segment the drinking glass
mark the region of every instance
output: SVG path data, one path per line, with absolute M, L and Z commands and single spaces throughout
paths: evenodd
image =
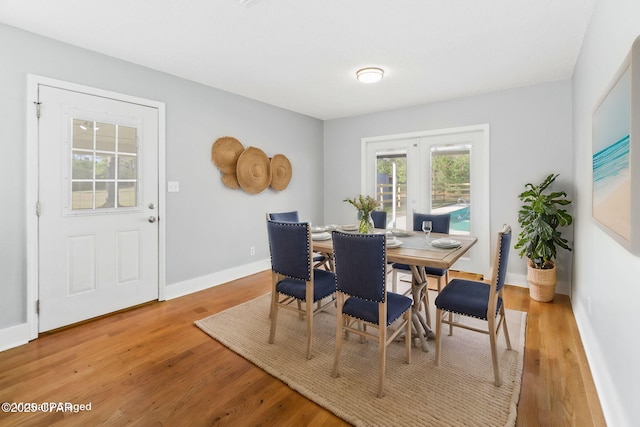
M 424 232 L 428 243 L 429 239 L 430 233 L 432 230 L 432 221 L 423 221 L 422 224 L 422 229 Z

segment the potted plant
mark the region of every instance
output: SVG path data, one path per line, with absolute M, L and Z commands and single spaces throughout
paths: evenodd
M 381 203 L 373 197 L 360 195 L 354 198 L 348 198 L 344 200 L 354 206 L 358 211 L 359 222 L 358 233 L 372 233 L 374 228 L 374 223 L 370 213 L 377 208 Z
M 557 254 L 557 247 L 571 251 L 567 240 L 562 237 L 558 228 L 572 224 L 573 218 L 563 207 L 571 203 L 564 191 L 550 192 L 545 191 L 557 178 L 558 174 L 549 174 L 540 185 L 535 186 L 528 182 L 525 186 L 526 190 L 519 195 L 519 199 L 524 203 L 518 213 L 518 221 L 522 229 L 519 234 L 515 249 L 520 249 L 519 257 L 526 257 L 528 266 L 527 277 L 530 287 L 530 297 L 535 300 L 545 302 L 551 301 L 555 295 L 556 277 L 556 266 L 554 260 Z

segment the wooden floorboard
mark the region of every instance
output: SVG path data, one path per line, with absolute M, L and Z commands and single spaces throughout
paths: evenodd
M 270 273 L 264 272 L 170 301 L 153 303 L 41 336 L 28 344 L 0 353 L 0 402 L 10 402 L 91 404 L 91 411 L 71 412 L 0 413 L 0 426 L 132 425 L 137 426 L 341 426 L 347 424 L 209 337 L 194 326 L 193 322 L 270 291 Z M 527 289 L 507 286 L 505 298 L 507 308 L 528 312 L 522 391 L 518 408 L 517 426 L 601 426 L 605 423 L 568 297 L 557 295 L 553 303 L 539 303 L 529 299 Z

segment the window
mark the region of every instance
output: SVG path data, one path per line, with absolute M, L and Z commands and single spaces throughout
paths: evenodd
M 71 209 L 74 213 L 101 210 L 115 210 L 125 208 L 137 207 L 138 193 L 138 170 L 137 129 L 133 127 L 74 118 L 72 122 L 72 144 L 70 152 L 71 160 Z

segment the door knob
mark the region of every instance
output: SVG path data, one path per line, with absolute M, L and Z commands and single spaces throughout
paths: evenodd
M 154 223 L 158 220 L 157 219 L 155 216 L 151 216 L 148 218 L 148 222 L 150 223 Z

